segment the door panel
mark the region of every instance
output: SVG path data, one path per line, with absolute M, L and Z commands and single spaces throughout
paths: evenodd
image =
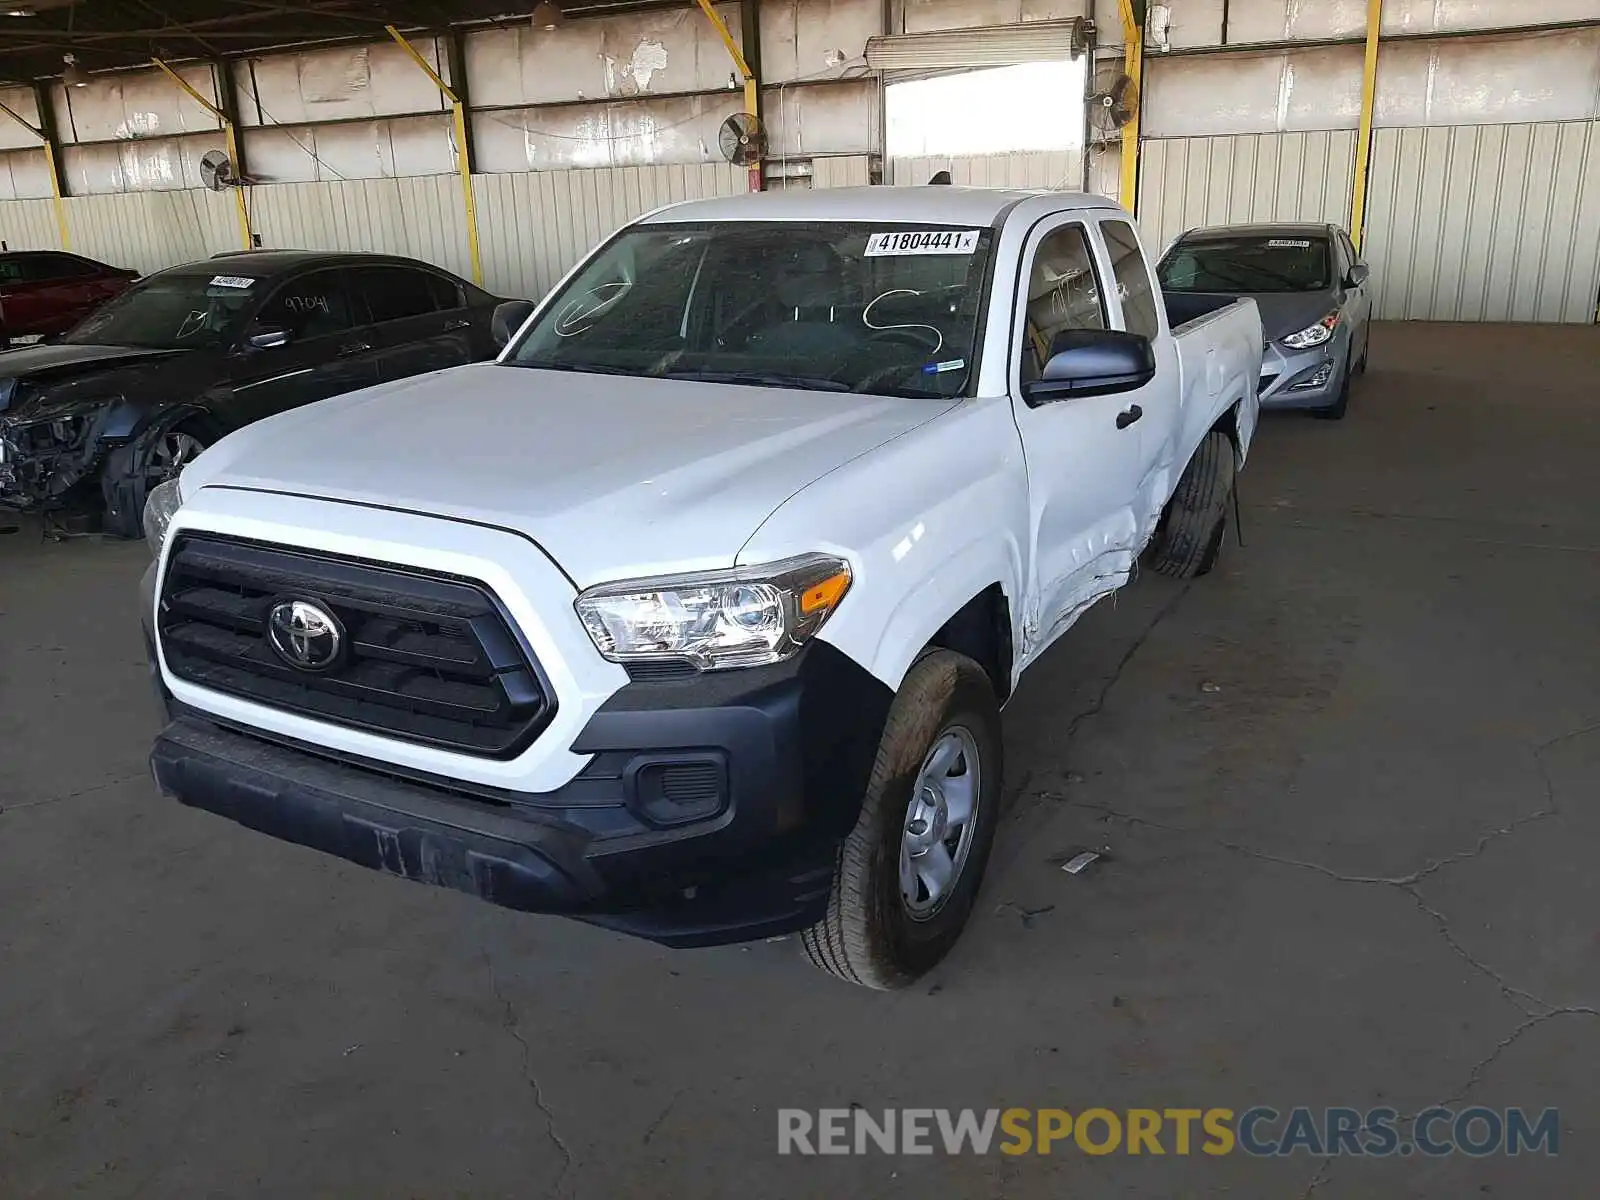
M 362 268 L 354 276 L 369 309 L 379 343 L 378 372 L 381 379 L 393 380 L 473 361 L 471 316 L 459 285 L 422 268 L 388 265 Z
M 268 328 L 283 328 L 290 333 L 287 345 L 256 350 L 245 344 L 236 355 L 230 381 L 232 393 L 219 405 L 219 415 L 233 428 L 288 409 L 378 383 L 378 351 L 376 334 L 370 326 L 361 322 L 366 313 L 351 296 L 340 271 L 322 269 L 280 284 L 248 325 L 245 335 Z
M 1030 406 L 1022 399 L 1021 384 L 1038 377 L 1047 359 L 1051 339 L 1062 330 L 1109 327 L 1106 299 L 1088 228 L 1079 220 L 1054 220 L 1034 230 L 1025 253 L 1027 287 L 1014 316 L 1014 406 L 1028 470 L 1031 525 L 1029 600 L 1025 609 L 1023 658 L 1035 656 L 1092 600 L 1124 582 L 1130 569 L 1136 528 L 1132 505 L 1141 470 L 1138 424 L 1127 420 L 1128 399 L 1118 395 L 1082 397 Z

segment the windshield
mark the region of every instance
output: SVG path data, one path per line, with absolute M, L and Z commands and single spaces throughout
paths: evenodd
M 1209 238 L 1181 242 L 1170 250 L 1157 269 L 1163 290 L 1182 292 L 1265 293 L 1294 293 L 1326 290 L 1331 286 L 1330 245 L 1325 237 L 1259 237 Z
M 123 346 L 173 350 L 212 347 L 233 343 L 245 314 L 259 297 L 260 283 L 255 279 L 217 274 L 163 274 L 147 279 L 94 311 L 60 339 L 70 344 Z
M 975 375 L 976 335 L 993 240 L 992 229 L 843 222 L 654 224 L 627 230 L 614 240 L 553 299 L 505 361 L 519 366 L 899 396 L 952 397 L 962 395 Z

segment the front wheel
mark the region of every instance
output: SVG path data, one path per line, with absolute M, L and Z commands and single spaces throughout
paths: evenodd
M 141 537 L 144 500 L 155 487 L 179 476 L 187 465 L 206 449 L 206 442 L 195 432 L 179 427 L 151 433 L 112 453 L 107 460 L 102 486 L 105 504 L 104 531 L 111 536 L 132 539 Z
M 945 649 L 927 653 L 912 666 L 893 701 L 856 826 L 841 846 L 826 916 L 802 935 L 802 945 L 814 965 L 845 980 L 882 991 L 907 986 L 935 966 L 956 943 L 970 915 L 992 845 L 998 819 L 1002 758 L 998 704 L 988 674 L 972 659 Z

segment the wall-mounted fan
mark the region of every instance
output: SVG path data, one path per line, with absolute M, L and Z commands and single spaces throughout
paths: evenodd
M 234 186 L 239 186 L 246 182 L 236 175 L 232 162 L 225 153 L 219 150 L 207 151 L 200 161 L 199 169 L 202 182 L 205 187 L 214 191 L 222 191 Z
M 1121 129 L 1132 121 L 1138 110 L 1138 90 L 1131 76 L 1113 66 L 1097 73 L 1093 93 L 1088 101 L 1092 140 L 1102 144 L 1119 138 Z
M 758 118 L 744 112 L 739 112 L 728 117 L 721 125 L 718 138 L 720 151 L 729 163 L 739 166 L 751 166 L 757 164 L 763 155 L 765 148 L 765 132 Z

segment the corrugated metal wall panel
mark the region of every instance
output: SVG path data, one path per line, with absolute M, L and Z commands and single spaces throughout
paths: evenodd
M 1354 131 L 1309 132 L 1150 140 L 1143 145 L 1140 164 L 1139 219 L 1147 244 L 1156 252 L 1190 227 L 1260 221 L 1308 220 L 1348 224 L 1356 137 Z
M 68 197 L 64 202 L 73 251 L 145 273 L 205 258 L 217 250 L 240 247 L 231 196 L 192 189 L 183 191 L 131 193 Z
M 10 250 L 37 249 L 60 249 L 60 237 L 51 200 L 9 200 L 0 202 L 0 239 Z
M 1600 289 L 1600 121 L 1511 125 L 1388 129 L 1375 131 L 1366 255 L 1373 269 L 1376 314 L 1385 319 L 1593 323 Z
M 870 182 L 870 157 L 865 155 L 823 157 L 815 159 L 812 164 L 811 187 L 818 188 L 865 186 Z
M 387 253 L 423 259 L 465 276 L 471 271 L 459 179 L 454 176 L 426 176 L 397 179 L 369 179 L 255 186 L 251 190 L 252 226 L 264 246 Z
M 924 185 L 938 171 L 949 170 L 954 185 L 1026 189 L 1077 190 L 1082 187 L 1082 160 L 1078 153 L 1071 151 L 1038 151 L 983 155 L 951 155 L 893 158 L 889 164 L 890 181 L 895 185 Z
M 655 208 L 679 200 L 743 193 L 748 187 L 747 170 L 723 164 L 684 164 L 680 165 L 482 175 L 474 177 L 486 287 L 500 295 L 539 299 L 593 246 L 623 224 Z

